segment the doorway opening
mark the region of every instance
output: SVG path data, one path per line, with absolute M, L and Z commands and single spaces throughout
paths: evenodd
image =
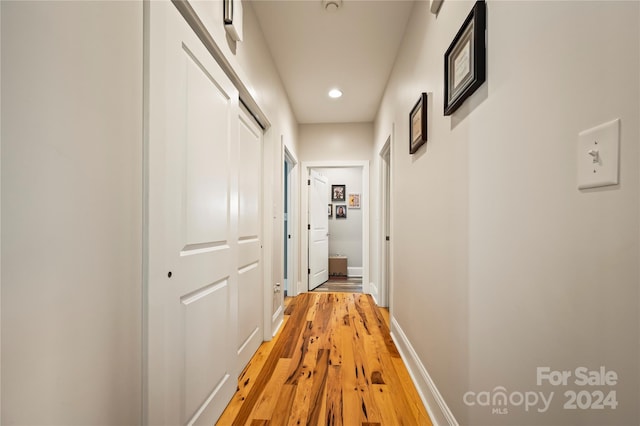
M 307 247 L 307 255 L 302 260 L 303 271 L 307 269 L 306 280 L 306 287 L 309 292 L 323 283 L 341 281 L 344 286 L 357 285 L 364 294 L 369 292 L 369 161 L 355 162 L 323 162 L 303 163 L 304 186 L 302 191 L 303 201 L 301 205 L 303 217 L 307 219 L 301 230 L 303 236 L 302 247 Z M 326 191 L 321 199 L 314 187 L 315 180 L 312 176 L 312 171 L 327 177 Z M 326 247 L 320 253 L 322 226 L 315 225 L 316 219 L 322 216 L 327 223 L 324 231 L 327 238 Z M 325 268 L 326 278 L 318 278 Z

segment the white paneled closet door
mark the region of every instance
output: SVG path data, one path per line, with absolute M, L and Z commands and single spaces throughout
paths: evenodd
M 238 208 L 256 210 L 256 205 L 239 200 L 238 143 L 238 92 L 195 34 L 170 2 L 149 2 L 149 74 L 148 195 L 148 281 L 145 423 L 157 425 L 214 424 L 236 389 L 238 373 L 238 282 L 240 258 L 239 241 L 243 243 L 242 260 L 254 256 L 258 232 L 242 222 L 243 235 L 252 238 L 240 241 Z M 250 276 L 255 256 L 240 268 L 243 282 Z M 256 183 L 242 181 L 243 188 L 252 188 Z
M 236 343 L 239 369 L 244 368 L 263 341 L 263 324 L 264 294 L 262 260 L 262 234 L 261 230 L 262 216 L 262 157 L 263 135 L 262 130 L 243 108 L 238 117 L 239 138 L 238 147 L 239 160 L 238 165 L 239 198 L 238 211 L 239 218 L 238 235 L 239 258 L 238 263 L 238 333 Z

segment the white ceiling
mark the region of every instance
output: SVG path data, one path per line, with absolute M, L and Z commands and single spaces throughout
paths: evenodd
M 252 4 L 297 119 L 301 123 L 370 122 L 374 119 L 412 8 L 413 1 L 395 0 L 344 0 L 337 12 L 328 12 L 324 10 L 321 0 L 253 0 Z M 333 87 L 341 89 L 345 94 L 339 99 L 330 99 L 326 93 Z

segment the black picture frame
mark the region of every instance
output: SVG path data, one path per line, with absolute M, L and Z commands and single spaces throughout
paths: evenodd
M 347 206 L 346 204 L 344 205 L 336 205 L 335 208 L 335 218 L 338 219 L 346 219 L 347 217 Z
M 331 190 L 332 197 L 332 201 L 345 201 L 346 199 L 346 186 L 344 185 L 332 185 Z
M 409 145 L 409 150 L 410 154 L 414 154 L 423 144 L 427 142 L 427 102 L 428 98 L 427 93 L 423 92 L 419 99 L 410 112 L 409 121 L 410 138 Z
M 333 214 L 333 204 L 328 204 L 328 218 L 332 218 Z
M 459 108 L 467 98 L 486 81 L 486 44 L 485 40 L 486 24 L 486 5 L 484 0 L 478 0 L 460 28 L 444 55 L 444 76 L 445 80 L 444 91 L 444 115 L 449 116 Z
M 233 0 L 223 0 L 223 22 L 225 25 L 229 25 L 233 24 Z

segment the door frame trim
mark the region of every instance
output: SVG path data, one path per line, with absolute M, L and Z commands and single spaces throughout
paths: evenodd
M 300 194 L 301 198 L 300 209 L 300 225 L 299 229 L 300 233 L 301 248 L 300 253 L 300 269 L 301 281 L 298 289 L 298 293 L 307 292 L 309 287 L 309 275 L 304 273 L 308 268 L 308 232 L 307 228 L 309 214 L 308 210 L 309 192 L 307 181 L 309 179 L 310 169 L 319 168 L 362 168 L 362 189 L 361 206 L 363 219 L 362 242 L 363 275 L 362 279 L 363 285 L 363 293 L 370 294 L 370 249 L 369 245 L 370 237 L 370 231 L 369 172 L 370 162 L 368 161 L 319 161 L 303 162 L 300 183 Z
M 288 242 L 285 240 L 284 244 L 289 244 L 288 250 L 286 251 L 288 259 L 287 260 L 288 270 L 286 273 L 288 280 L 288 296 L 294 297 L 299 294 L 299 277 L 298 268 L 299 250 L 297 250 L 299 240 L 298 235 L 299 224 L 297 204 L 298 206 L 298 183 L 299 163 L 296 157 L 286 145 L 282 141 L 283 159 L 283 163 L 281 169 L 284 170 L 284 163 L 289 163 L 291 167 L 289 171 L 288 185 L 289 187 L 287 193 L 289 199 L 284 201 L 288 203 L 288 228 L 291 238 Z M 283 197 L 285 192 L 283 189 Z
M 379 237 L 378 253 L 380 262 L 378 270 L 379 278 L 377 282 L 377 298 L 376 302 L 381 306 L 387 307 L 390 305 L 389 300 L 391 276 L 391 253 L 392 247 L 390 243 L 387 248 L 386 236 L 391 234 L 391 210 L 393 206 L 391 199 L 391 135 L 389 135 L 379 153 L 379 183 L 380 187 L 378 203 L 379 221 L 378 233 Z M 388 187 L 387 182 L 385 170 L 388 174 Z M 385 159 L 386 156 L 390 157 L 388 163 Z M 387 199 L 389 203 L 388 210 L 386 206 Z M 387 222 L 390 226 L 387 230 Z

